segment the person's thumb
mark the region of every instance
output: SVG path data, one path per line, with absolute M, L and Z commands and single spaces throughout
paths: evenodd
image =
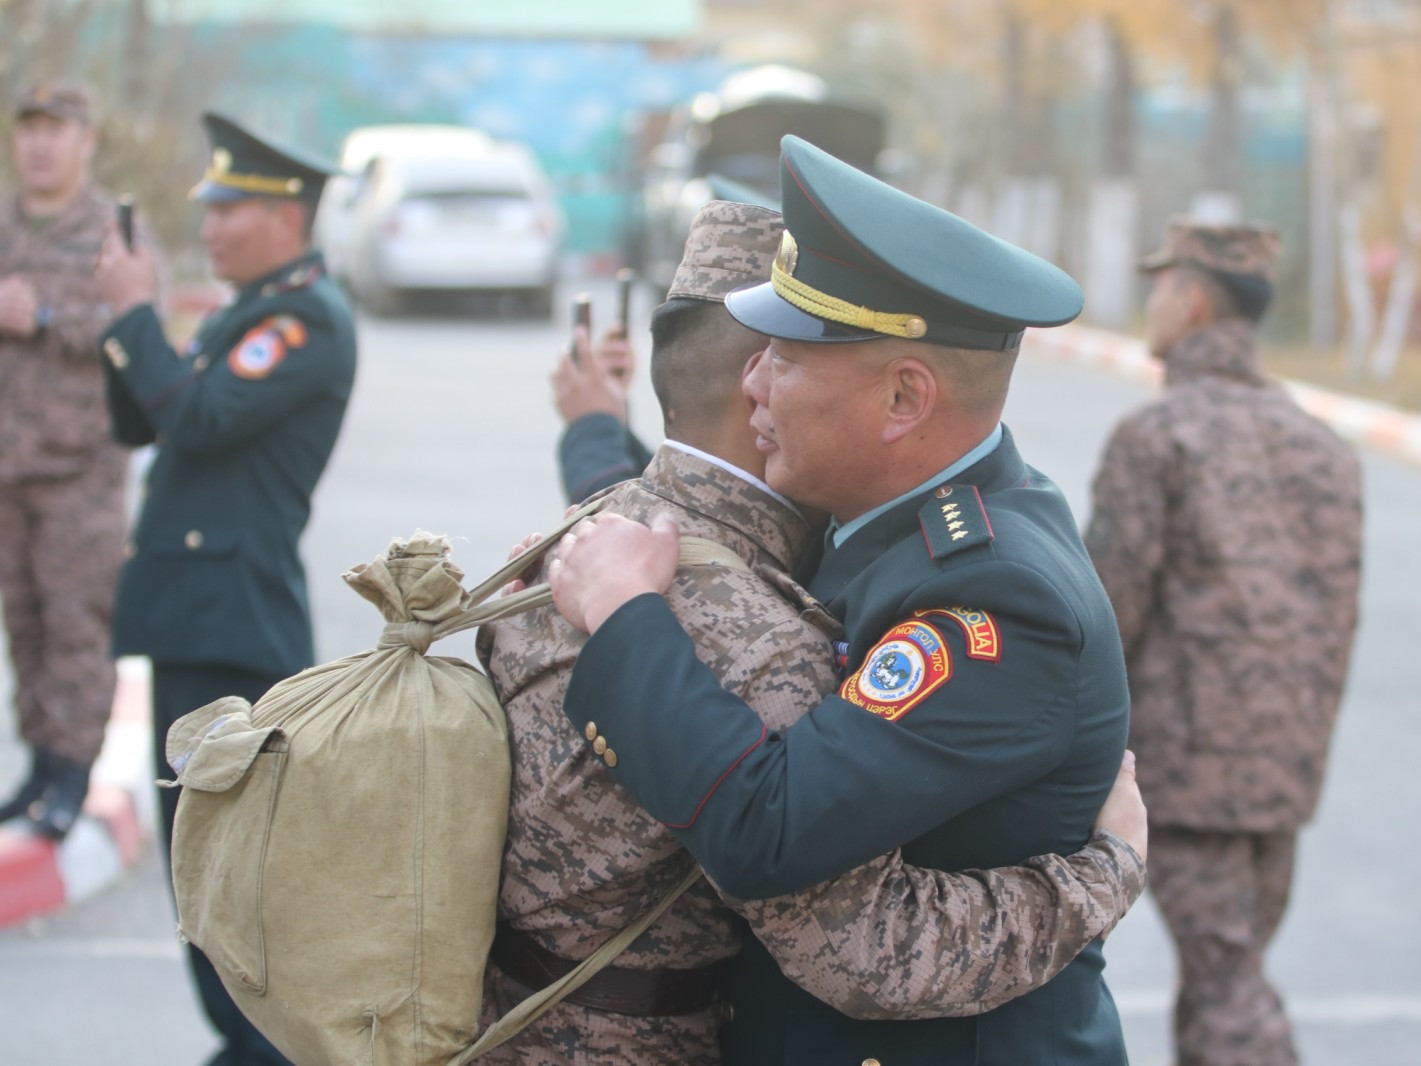
M 1136 772 L 1136 758 L 1132 750 L 1126 749 L 1123 756 L 1121 770 L 1123 772 L 1134 776 Z

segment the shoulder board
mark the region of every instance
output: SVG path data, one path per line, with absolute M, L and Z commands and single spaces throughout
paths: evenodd
M 280 278 L 266 284 L 261 289 L 261 296 L 271 296 L 308 288 L 324 275 L 324 269 L 318 261 L 301 265 Z
M 990 542 L 994 537 L 986 511 L 976 486 L 969 484 L 946 484 L 935 489 L 919 512 L 920 525 L 931 557 L 936 559 L 972 546 Z

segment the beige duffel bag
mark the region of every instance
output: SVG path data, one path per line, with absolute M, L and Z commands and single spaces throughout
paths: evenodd
M 504 598 L 490 598 L 530 562 L 530 555 L 511 561 L 470 592 L 444 538 L 418 534 L 343 577 L 381 610 L 387 624 L 377 648 L 305 671 L 275 686 L 254 706 L 232 696 L 182 717 L 167 734 L 167 754 L 183 790 L 174 824 L 172 867 L 181 934 L 206 953 L 241 1011 L 297 1065 L 444 1066 L 466 1062 L 506 1039 L 596 972 L 646 928 L 699 871 L 566 978 L 526 1001 L 483 1035 L 478 1032 L 486 957 L 493 938 L 508 805 L 510 759 L 506 719 L 489 680 L 467 661 L 424 654 L 433 640 L 549 601 L 545 585 Z M 745 567 L 727 548 L 686 537 L 682 563 Z M 575 513 L 532 552 L 535 558 L 586 512 Z

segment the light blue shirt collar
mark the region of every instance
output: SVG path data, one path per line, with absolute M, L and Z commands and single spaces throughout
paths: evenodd
M 984 440 L 945 469 L 909 491 L 841 525 L 837 519 L 831 519 L 829 531 L 833 548 L 840 547 L 851 536 L 882 514 L 937 485 L 949 481 L 994 451 L 1003 439 L 1003 428 L 1000 421 Z

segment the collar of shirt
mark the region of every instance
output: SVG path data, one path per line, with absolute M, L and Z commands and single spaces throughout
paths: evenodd
M 663 444 L 706 461 L 751 484 L 792 510 L 795 514 L 800 514 L 798 507 L 792 501 L 775 491 L 762 480 L 721 458 L 679 441 L 667 438 Z
M 868 524 L 874 519 L 913 497 L 923 493 L 937 485 L 949 481 L 994 451 L 1002 441 L 1003 429 L 1000 421 L 983 441 L 942 471 L 905 493 L 843 524 L 833 517 L 826 532 L 831 547 L 838 548 L 854 533 Z

